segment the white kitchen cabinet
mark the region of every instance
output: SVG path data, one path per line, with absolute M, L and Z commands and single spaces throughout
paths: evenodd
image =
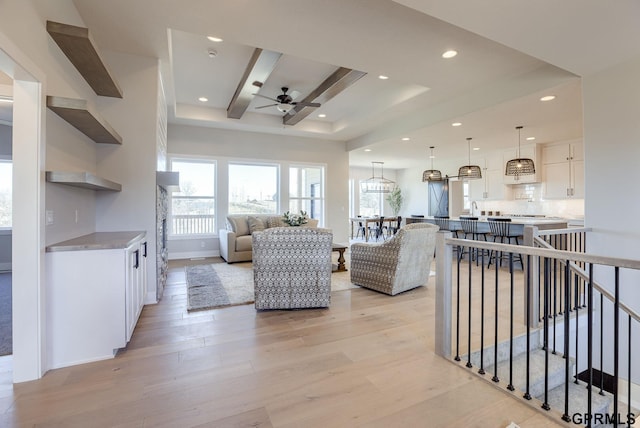
M 557 199 L 584 198 L 584 171 L 583 146 L 581 142 L 566 142 L 562 143 L 549 145 L 544 147 L 543 152 L 544 199 Z
M 69 366 L 113 357 L 118 349 L 125 347 L 130 339 L 143 305 L 146 286 L 144 252 L 145 232 L 97 232 L 47 247 L 46 259 L 47 299 L 47 330 L 46 339 L 48 369 Z
M 535 173 L 518 176 L 510 176 L 504 175 L 506 167 L 506 163 L 510 160 L 518 158 L 518 149 L 517 147 L 503 151 L 503 163 L 502 167 L 503 181 L 504 184 L 511 184 L 534 183 L 542 181 L 541 164 L 540 165 L 541 155 L 541 149 L 539 145 L 535 144 L 531 145 L 521 146 L 519 153 L 519 158 L 528 158 L 533 160 L 535 167 Z
M 511 189 L 504 184 L 503 177 L 504 172 L 501 167 L 502 157 L 499 152 L 496 156 L 478 160 L 477 163 L 481 168 L 482 172 L 482 180 L 469 180 L 469 195 L 471 201 L 490 200 L 502 200 L 511 199 Z

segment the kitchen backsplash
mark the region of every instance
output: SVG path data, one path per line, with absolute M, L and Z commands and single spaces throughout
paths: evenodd
M 513 200 L 493 201 L 487 201 L 477 200 L 478 211 L 498 211 L 502 214 L 533 215 L 544 215 L 548 217 L 558 217 L 574 219 L 584 219 L 584 199 L 546 200 L 542 200 L 542 184 L 539 183 L 535 184 L 524 184 L 513 186 Z

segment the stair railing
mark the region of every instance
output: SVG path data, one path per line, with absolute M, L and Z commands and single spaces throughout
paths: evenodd
M 436 354 L 464 362 L 468 369 L 479 366 L 478 374 L 483 377 L 492 365 L 491 381 L 504 384 L 506 389 L 514 391 L 516 382 L 523 391 L 523 399 L 530 400 L 536 395 L 545 411 L 558 411 L 562 420 L 583 423 L 588 425 L 615 417 L 630 426 L 635 416 L 630 406 L 623 415 L 619 411 L 618 382 L 621 378 L 620 365 L 626 362 L 628 384 L 626 403 L 632 403 L 632 349 L 639 346 L 632 336 L 638 336 L 639 315 L 620 300 L 620 271 L 640 271 L 640 261 L 584 254 L 584 247 L 572 243 L 584 243 L 587 230 L 573 232 L 585 234 L 579 240 L 567 236 L 550 240 L 539 236 L 537 231 L 526 227 L 524 240 L 543 247 L 513 245 L 457 239 L 448 232 L 438 232 L 436 254 Z M 605 367 L 613 367 L 613 409 L 594 406 L 594 359 L 598 359 L 600 394 L 604 394 L 603 389 Z M 550 383 L 550 357 L 556 354 L 565 359 L 563 404 L 551 406 L 549 392 L 556 387 Z M 578 375 L 583 367 L 586 374 L 586 410 L 570 407 L 570 395 L 579 394 L 569 388 L 569 383 L 578 383 Z M 544 378 L 541 387 L 532 376 L 532 351 L 541 346 L 544 354 Z M 516 349 L 525 340 L 525 379 L 514 379 L 514 360 Z M 453 259 L 453 247 L 470 249 L 480 257 L 480 267 L 473 269 L 471 260 Z M 491 252 L 501 251 L 509 255 L 508 269 L 501 269 L 499 262 L 489 269 L 485 265 Z M 603 272 L 608 269 L 614 271 L 613 292 L 595 280 L 594 266 L 598 272 L 599 282 L 610 282 Z M 516 272 L 513 263 L 514 254 L 520 254 L 525 261 L 524 272 Z M 627 315 L 627 338 L 623 339 L 621 318 Z M 612 334 L 604 335 L 604 319 L 613 324 Z M 599 343 L 594 342 L 595 329 L 601 333 Z M 599 312 L 600 324 L 595 323 L 594 316 Z M 600 305 L 596 304 L 594 293 L 600 296 Z M 547 236 L 559 235 L 559 232 L 545 232 Z M 552 276 L 552 266 L 561 268 Z M 562 345 L 557 347 L 556 338 L 560 336 Z M 612 342 L 612 351 L 603 345 Z M 524 298 L 518 301 L 517 294 L 522 294 Z M 484 328 L 487 322 L 493 329 Z M 464 263 L 468 263 L 467 269 L 462 269 Z M 572 331 L 571 324 L 575 319 L 575 326 Z M 487 347 L 486 340 L 493 342 Z

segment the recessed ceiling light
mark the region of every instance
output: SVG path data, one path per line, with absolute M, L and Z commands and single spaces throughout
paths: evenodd
M 208 100 L 208 98 L 204 97 L 200 97 L 197 99 L 201 102 L 207 102 Z
M 386 80 L 390 78 L 389 77 L 385 75 L 379 75 L 378 78 L 382 80 Z
M 213 42 L 214 42 L 218 43 L 223 41 L 223 39 L 213 36 L 207 36 L 207 39 Z
M 453 50 L 448 50 L 442 54 L 442 56 L 443 58 L 448 59 L 455 57 L 458 53 L 457 51 Z
M 478 151 L 481 149 L 478 147 L 474 147 L 473 149 L 474 151 Z
M 326 114 L 318 114 L 318 117 L 321 118 L 325 118 L 326 116 Z
M 404 137 L 403 136 L 402 141 L 408 141 L 411 139 L 408 137 Z
M 455 122 L 451 124 L 451 126 L 456 127 L 460 126 L 463 124 L 460 122 Z
M 536 139 L 536 137 L 527 137 L 526 140 L 531 141 Z
M 555 99 L 556 98 L 555 95 L 547 95 L 549 96 L 544 96 L 540 98 L 540 101 L 550 101 Z
M 370 152 L 373 150 L 371 149 L 364 149 L 365 152 Z

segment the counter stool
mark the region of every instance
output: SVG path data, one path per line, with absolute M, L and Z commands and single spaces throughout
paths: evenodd
M 462 230 L 463 235 L 462 239 L 480 240 L 481 237 L 487 243 L 487 236 L 488 232 L 478 232 L 478 217 L 460 217 L 460 222 Z M 474 249 L 470 256 L 473 260 L 474 256 L 478 266 L 478 249 Z M 459 251 L 459 260 L 463 257 L 465 252 L 469 253 L 469 249 L 462 249 L 462 251 Z M 483 249 L 483 255 L 486 250 Z
M 489 218 L 488 221 L 491 234 L 495 242 L 510 244 L 520 245 L 518 239 L 519 235 L 514 234 L 510 232 L 511 219 L 507 218 Z M 509 256 L 502 253 L 501 251 L 498 257 L 498 252 L 492 250 L 490 253 L 488 266 L 490 266 L 494 259 L 500 268 L 502 265 L 502 261 L 505 260 L 508 262 Z M 514 260 L 516 257 L 524 270 L 523 263 L 521 254 L 518 253 L 514 253 Z

